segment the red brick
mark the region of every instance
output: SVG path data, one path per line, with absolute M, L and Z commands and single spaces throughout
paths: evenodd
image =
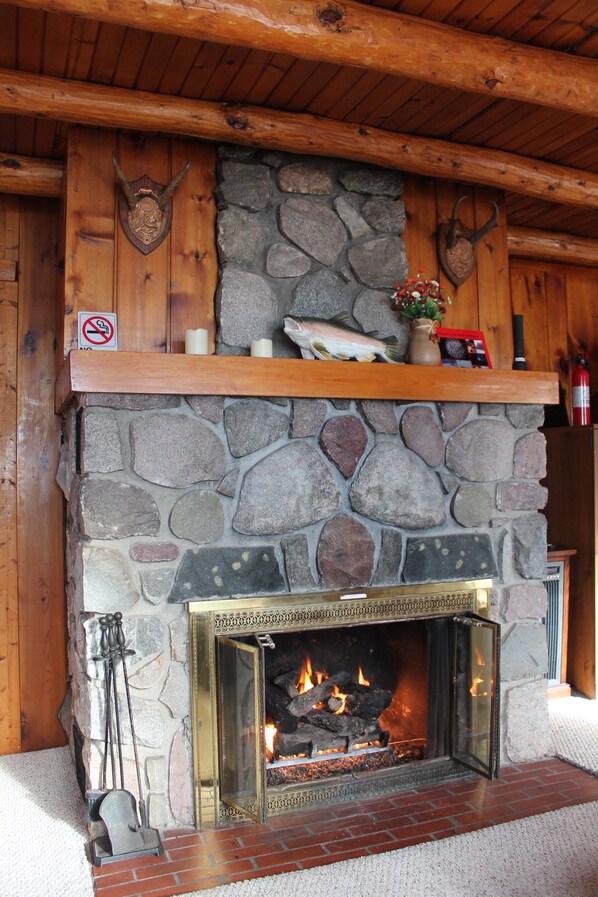
M 280 874 L 297 871 L 300 871 L 300 866 L 295 863 L 287 863 L 273 870 L 254 870 L 251 872 L 227 876 L 227 883 L 232 883 L 250 879 L 261 878 L 276 874 Z M 275 892 L 275 888 L 272 888 L 273 892 Z
M 170 893 L 175 893 L 172 889 L 176 887 L 178 883 L 173 875 L 166 874 L 152 879 L 150 884 L 143 884 L 133 881 L 127 884 L 117 885 L 113 887 L 103 888 L 101 891 L 102 897 L 136 897 L 140 894 L 148 894 L 154 897 L 154 891 L 170 888 Z M 166 889 L 163 893 L 169 893 Z
M 327 855 L 323 847 L 310 846 L 311 847 L 280 853 L 264 855 L 255 858 L 255 863 L 258 868 L 263 869 L 271 869 L 276 873 L 278 867 L 286 862 L 291 862 L 300 863 L 308 859 L 323 857 Z

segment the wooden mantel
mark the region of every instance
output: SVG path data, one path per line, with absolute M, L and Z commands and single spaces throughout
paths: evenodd
M 558 375 L 553 373 L 503 370 L 479 370 L 373 363 L 341 362 L 278 358 L 267 359 L 235 356 L 196 356 L 176 354 L 72 350 L 66 359 L 56 384 L 56 409 L 59 414 L 76 393 L 114 393 L 335 398 L 537 404 L 558 404 Z

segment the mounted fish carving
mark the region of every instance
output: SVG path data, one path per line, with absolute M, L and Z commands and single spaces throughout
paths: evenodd
M 124 232 L 131 243 L 144 254 L 148 254 L 160 245 L 169 232 L 172 218 L 172 196 L 190 167 L 189 161 L 168 185 L 161 185 L 145 175 L 130 183 L 122 171 L 113 152 L 112 159 L 122 192 L 119 201 L 119 215 Z
M 499 206 L 493 201 L 494 212 L 489 221 L 477 230 L 468 227 L 456 216 L 460 204 L 469 197 L 463 196 L 455 203 L 449 224 L 439 224 L 437 231 L 437 249 L 439 262 L 443 271 L 452 284 L 457 287 L 468 279 L 474 269 L 476 260 L 475 249 L 476 244 L 498 224 Z
M 285 316 L 283 329 L 286 335 L 300 347 L 302 358 L 309 359 L 317 358 L 323 360 L 347 360 L 354 359 L 360 362 L 372 362 L 377 357 L 388 363 L 400 363 L 398 339 L 395 335 L 384 339 L 378 338 L 375 332 L 365 333 L 351 326 L 349 314 L 342 312 L 329 320 L 312 317 Z

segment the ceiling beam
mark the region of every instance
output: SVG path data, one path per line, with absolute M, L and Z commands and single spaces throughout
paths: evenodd
M 59 161 L 41 159 L 0 152 L 0 193 L 12 193 L 51 197 L 60 197 L 62 193 L 63 179 L 63 164 Z
M 493 99 L 512 99 L 593 116 L 598 115 L 598 64 L 594 60 L 518 43 L 497 37 L 478 34 L 418 17 L 409 16 L 347 0 L 337 1 L 303 0 L 293 5 L 284 0 L 166 0 L 12 0 L 16 5 L 72 15 L 150 31 L 168 33 L 214 42 L 254 48 L 322 62 L 359 67 L 486 95 Z
M 592 266 L 598 266 L 598 240 L 564 233 L 556 233 L 526 227 L 508 226 L 507 243 L 509 255 L 562 263 Z
M 76 124 L 183 135 L 208 140 L 314 155 L 322 155 L 359 161 L 433 177 L 482 184 L 560 203 L 598 209 L 598 175 L 501 151 L 385 131 L 313 116 L 246 106 L 235 106 L 98 85 L 0 69 L 0 113 L 48 118 Z

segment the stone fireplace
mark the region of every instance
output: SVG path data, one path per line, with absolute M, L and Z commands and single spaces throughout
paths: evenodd
M 129 646 L 136 652 L 128 669 L 150 821 L 153 827 L 216 823 L 230 813 L 205 783 L 206 747 L 197 734 L 198 706 L 191 707 L 192 681 L 206 660 L 198 639 L 196 611 L 226 604 L 242 617 L 258 602 L 292 605 L 302 596 L 306 608 L 356 592 L 401 603 L 425 588 L 430 596 L 477 592 L 474 582 L 491 580 L 485 614 L 501 624 L 500 726 L 502 762 L 515 763 L 542 757 L 548 749 L 544 578 L 546 558 L 545 491 L 538 482 L 546 473 L 542 407 L 530 405 L 298 398 L 81 392 L 66 410 L 60 481 L 68 500 L 67 561 L 71 694 L 62 716 L 85 768 L 85 786 L 97 786 L 103 743 L 103 688 L 96 662 L 99 614 L 122 610 Z M 247 354 L 250 340 L 273 335 L 276 355 L 298 355 L 279 329 L 286 312 L 326 316 L 348 310 L 362 327 L 407 341 L 405 328 L 388 309 L 388 286 L 407 272 L 401 237 L 404 219 L 398 174 L 329 160 L 311 161 L 231 147 L 222 149 L 218 231 L 221 278 L 217 304 L 219 354 Z M 124 732 L 127 788 L 136 791 L 129 732 Z M 209 819 L 195 816 L 197 790 L 211 791 Z M 471 596 L 458 607 L 424 614 L 433 617 L 475 612 Z M 255 632 L 280 631 L 263 623 Z M 392 610 L 392 624 L 407 615 Z M 364 610 L 359 626 L 371 623 Z

